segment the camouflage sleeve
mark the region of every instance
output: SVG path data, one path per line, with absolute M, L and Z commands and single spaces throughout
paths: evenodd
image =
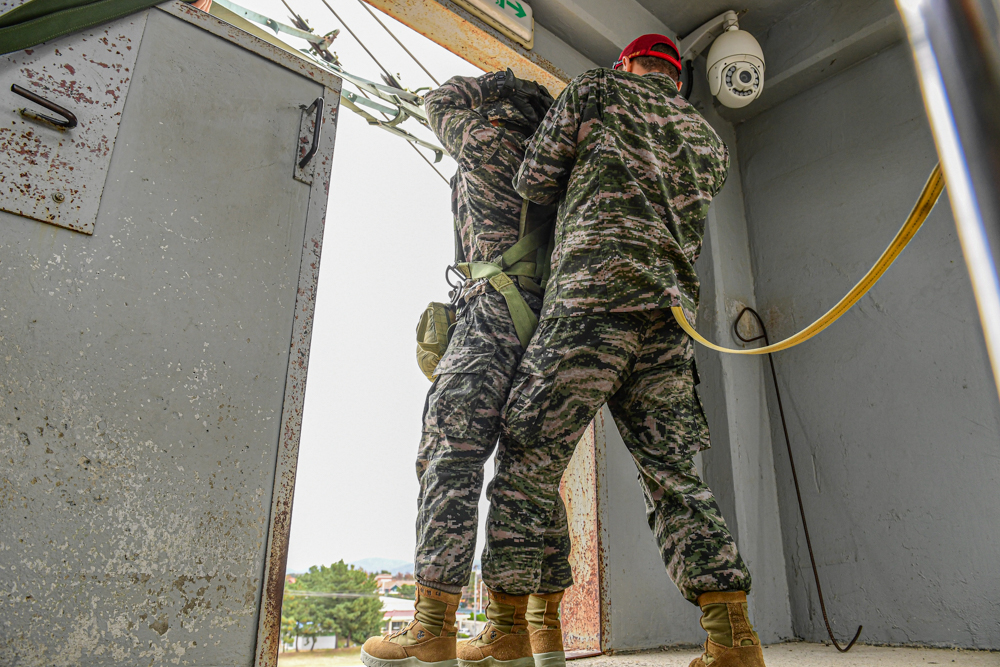
M 598 106 L 591 93 L 594 89 L 595 72 L 588 72 L 576 78 L 566 87 L 540 124 L 527 146 L 524 160 L 514 180 L 515 190 L 524 197 L 539 204 L 549 204 L 557 202 L 563 193 L 576 160 L 578 142 L 584 138 L 593 122 L 599 115 Z
M 730 166 L 730 153 L 727 145 L 723 142 L 721 142 L 721 146 L 723 154 L 723 158 L 719 164 L 719 168 L 716 174 L 715 187 L 712 193 L 713 197 L 717 195 L 724 185 L 727 179 Z
M 482 90 L 476 78 L 455 76 L 425 96 L 425 109 L 430 127 L 451 157 L 456 160 L 464 171 L 470 171 L 479 167 L 494 153 L 503 134 L 501 130 L 492 126 L 476 109 L 483 104 Z

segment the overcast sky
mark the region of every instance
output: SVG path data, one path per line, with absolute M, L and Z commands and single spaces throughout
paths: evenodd
M 323 250 L 294 503 L 288 571 L 302 571 L 313 565 L 375 557 L 412 560 L 417 487 L 414 465 L 420 435 L 422 406 L 430 384 L 417 368 L 415 357 L 415 325 L 427 302 L 448 300 L 444 272 L 454 255 L 449 186 L 402 140 L 368 124 L 343 107 L 338 124 L 333 174 Z M 361 7 L 359 0 L 326 0 L 382 63 L 410 89 L 435 84 Z M 332 48 L 347 71 L 378 82 L 380 69 L 319 0 L 289 0 L 289 4 L 320 33 L 342 29 Z M 376 13 L 441 83 L 454 74 L 477 76 L 482 71 L 387 16 Z M 288 13 L 279 0 L 236 0 L 239 4 L 286 23 Z M 437 167 L 448 178 L 455 172 L 455 163 L 446 157 Z

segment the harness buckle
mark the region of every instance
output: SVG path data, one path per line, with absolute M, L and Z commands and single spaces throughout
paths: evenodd
M 449 295 L 451 305 L 458 308 L 460 302 L 468 279 L 465 274 L 454 265 L 449 265 L 446 269 L 445 276 L 447 284 L 451 287 Z M 454 277 L 458 282 L 451 282 Z
M 454 290 L 461 288 L 464 284 L 466 280 L 465 274 L 460 271 L 455 264 L 447 266 L 445 276 L 447 284 Z M 452 282 L 452 277 L 455 276 L 458 280 L 457 284 Z

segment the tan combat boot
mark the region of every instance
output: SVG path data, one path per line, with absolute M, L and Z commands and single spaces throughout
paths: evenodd
M 457 650 L 459 667 L 534 667 L 531 644 L 527 628 L 526 614 L 529 595 L 515 596 L 489 590 L 489 602 L 486 612 L 488 622 L 480 634 L 470 640 L 458 643 Z
M 562 636 L 559 607 L 565 591 L 559 591 L 554 593 L 530 595 L 527 609 L 526 618 L 535 667 L 565 667 L 566 662 Z
M 765 667 L 759 640 L 747 617 L 746 593 L 741 591 L 730 592 L 709 592 L 699 595 L 697 602 L 703 613 L 701 624 L 708 634 L 704 654 L 692 662 L 688 667 Z
M 444 592 L 417 584 L 414 620 L 404 629 L 383 637 L 372 637 L 366 641 L 361 651 L 362 662 L 368 667 L 457 667 L 456 650 L 456 612 L 462 595 Z

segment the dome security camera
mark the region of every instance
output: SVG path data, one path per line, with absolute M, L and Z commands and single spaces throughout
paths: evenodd
M 757 98 L 763 90 L 765 69 L 763 53 L 759 44 L 751 34 L 739 29 L 738 16 L 735 11 L 727 11 L 707 22 L 680 41 L 681 60 L 688 62 L 694 60 L 711 43 L 707 58 L 707 76 L 711 92 L 725 107 L 736 108 L 744 107 Z
M 720 35 L 714 42 L 707 57 L 708 79 L 711 91 L 723 105 L 732 108 L 740 108 L 747 105 L 759 96 L 763 89 L 764 81 L 764 61 L 761 47 L 750 33 L 734 27 Z

